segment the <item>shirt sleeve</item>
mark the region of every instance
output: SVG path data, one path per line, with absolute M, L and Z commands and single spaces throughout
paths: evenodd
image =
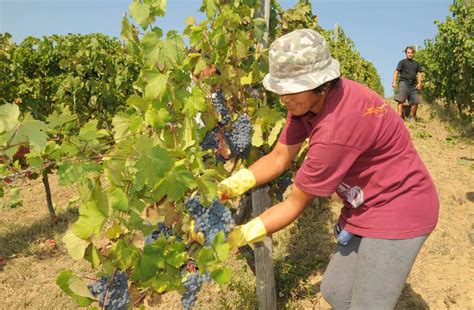
M 302 119 L 298 117 L 292 116 L 289 112 L 287 115 L 285 127 L 283 129 L 279 137 L 279 142 L 286 145 L 292 145 L 300 143 L 304 141 L 308 136 L 307 132 Z
M 399 62 L 396 68 L 397 69 L 395 70 L 400 72 L 402 70 L 403 66 L 403 61 L 399 61 Z
M 355 148 L 349 146 L 337 144 L 315 144 L 310 147 L 306 157 L 302 165 L 296 173 L 295 182 L 296 186 L 306 193 L 317 196 L 328 196 L 334 193 L 355 161 L 362 152 Z

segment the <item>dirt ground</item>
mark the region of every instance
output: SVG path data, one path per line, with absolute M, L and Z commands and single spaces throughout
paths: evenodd
M 416 261 L 396 309 L 474 309 L 474 148 L 472 137 L 461 139 L 434 115 L 433 109 L 425 105 L 421 107 L 419 122 L 407 123 L 415 145 L 432 175 L 440 195 L 441 207 L 438 226 L 426 242 Z M 51 176 L 52 195 L 60 218 L 57 225 L 51 226 L 45 200 L 43 186 L 40 181 L 29 181 L 22 185 L 23 206 L 13 209 L 0 209 L 0 266 L 0 309 L 79 309 L 55 284 L 56 275 L 63 269 L 71 269 L 82 275 L 93 274 L 86 262 L 78 262 L 69 257 L 61 241 L 62 236 L 69 225 L 78 218 L 77 207 L 74 202 L 75 188 L 62 188 L 57 183 L 57 178 Z M 331 225 L 339 212 L 340 202 L 335 198 L 321 201 L 315 206 L 307 209 L 301 217 L 289 227 L 274 236 L 274 259 L 279 309 L 330 309 L 319 293 L 319 284 L 334 245 L 331 234 Z M 255 294 L 255 279 L 243 261 L 233 257 L 229 263 L 234 272 L 233 282 L 226 287 L 208 286 L 201 293 L 196 309 L 256 309 Z M 168 293 L 154 309 L 180 309 L 179 295 Z

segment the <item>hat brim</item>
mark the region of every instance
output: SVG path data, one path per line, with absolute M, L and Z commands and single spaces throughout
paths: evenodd
M 271 73 L 266 74 L 263 80 L 263 84 L 266 89 L 279 95 L 298 93 L 314 89 L 329 81 L 333 80 L 340 77 L 340 66 L 338 61 L 333 58 L 331 64 L 322 70 L 320 70 L 293 77 L 279 78 L 271 75 Z

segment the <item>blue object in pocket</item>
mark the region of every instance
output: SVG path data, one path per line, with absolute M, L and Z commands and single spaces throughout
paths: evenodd
M 335 238 L 337 243 L 344 246 L 348 244 L 353 237 L 355 235 L 342 228 L 339 224 L 340 223 L 336 223 L 334 226 L 334 232 Z

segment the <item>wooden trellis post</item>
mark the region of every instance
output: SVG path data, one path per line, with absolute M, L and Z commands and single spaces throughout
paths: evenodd
M 255 244 L 255 253 L 256 293 L 260 310 L 272 310 L 277 309 L 275 281 L 274 274 L 272 254 L 272 237 L 266 237 L 264 241 Z M 271 200 L 268 193 L 269 189 L 269 186 L 263 185 L 252 190 L 251 199 L 252 197 L 252 214 L 254 218 L 264 212 L 267 208 L 271 207 Z M 263 47 L 268 47 L 269 41 L 269 25 L 271 0 L 261 0 L 261 14 L 264 18 L 266 24 L 266 28 L 262 44 Z
M 255 243 L 255 255 L 256 283 L 256 293 L 260 310 L 272 310 L 277 309 L 276 298 L 276 291 L 274 273 L 272 254 L 272 239 L 270 235 L 262 242 Z M 252 191 L 252 200 L 253 216 L 256 217 L 271 206 L 271 200 L 268 194 L 269 186 L 260 186 Z

